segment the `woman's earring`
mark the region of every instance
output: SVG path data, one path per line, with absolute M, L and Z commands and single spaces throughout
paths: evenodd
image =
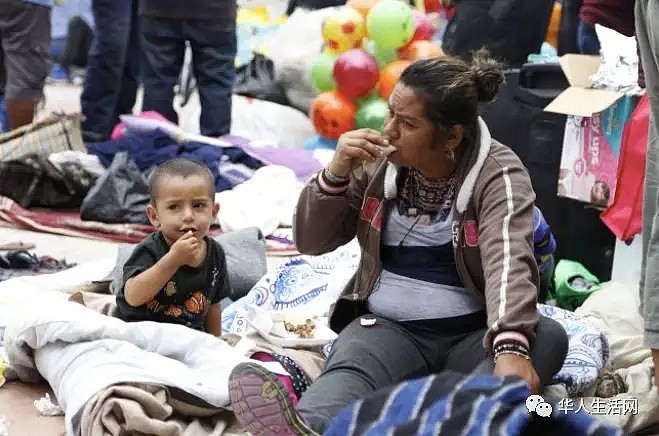
M 446 150 L 446 155 L 448 159 L 452 161 L 455 160 L 455 155 L 453 150 L 448 148 Z

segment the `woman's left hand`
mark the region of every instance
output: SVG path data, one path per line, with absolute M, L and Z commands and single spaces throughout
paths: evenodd
M 525 380 L 529 386 L 532 394 L 538 394 L 540 391 L 540 380 L 531 361 L 515 354 L 503 354 L 498 357 L 494 368 L 493 375 L 501 377 L 508 376 L 518 376 Z

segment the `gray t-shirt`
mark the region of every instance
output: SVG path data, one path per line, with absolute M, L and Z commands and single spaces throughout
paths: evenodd
M 465 288 L 458 274 L 455 262 L 452 241 L 452 213 L 442 221 L 429 215 L 409 216 L 400 213 L 395 201 L 392 201 L 389 214 L 383 231 L 381 250 L 383 268 L 368 301 L 370 312 L 397 321 L 423 320 L 455 317 L 483 311 L 482 302 L 470 291 Z

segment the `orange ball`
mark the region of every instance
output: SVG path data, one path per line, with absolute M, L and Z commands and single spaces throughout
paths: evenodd
M 340 135 L 355 128 L 356 105 L 350 99 L 335 91 L 330 91 L 319 94 L 314 100 L 311 106 L 309 115 L 317 133 L 322 136 L 329 139 L 338 139 Z
M 380 82 L 379 93 L 382 98 L 387 101 L 397 83 L 404 70 L 409 66 L 411 62 L 407 60 L 395 60 L 383 68 L 380 74 Z
M 360 13 L 365 19 L 370 9 L 380 0 L 347 0 L 346 6 L 350 7 L 354 9 Z
M 413 41 L 413 42 L 399 51 L 399 55 L 401 59 L 412 61 L 444 56 L 445 55 L 442 49 L 438 45 L 426 40 Z

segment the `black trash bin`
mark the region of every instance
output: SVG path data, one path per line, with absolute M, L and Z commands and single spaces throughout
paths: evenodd
M 483 108 L 482 116 L 490 129 L 492 136 L 515 151 L 528 169 L 537 198 L 536 203 L 545 216 L 557 240 L 556 260 L 567 259 L 580 262 L 601 280 L 610 280 L 616 238 L 599 218 L 599 211 L 584 203 L 556 196 L 566 116 L 543 111 L 554 98 L 569 86 L 559 64 L 528 64 L 519 69 L 506 71 L 506 84 L 502 87 L 496 100 Z

